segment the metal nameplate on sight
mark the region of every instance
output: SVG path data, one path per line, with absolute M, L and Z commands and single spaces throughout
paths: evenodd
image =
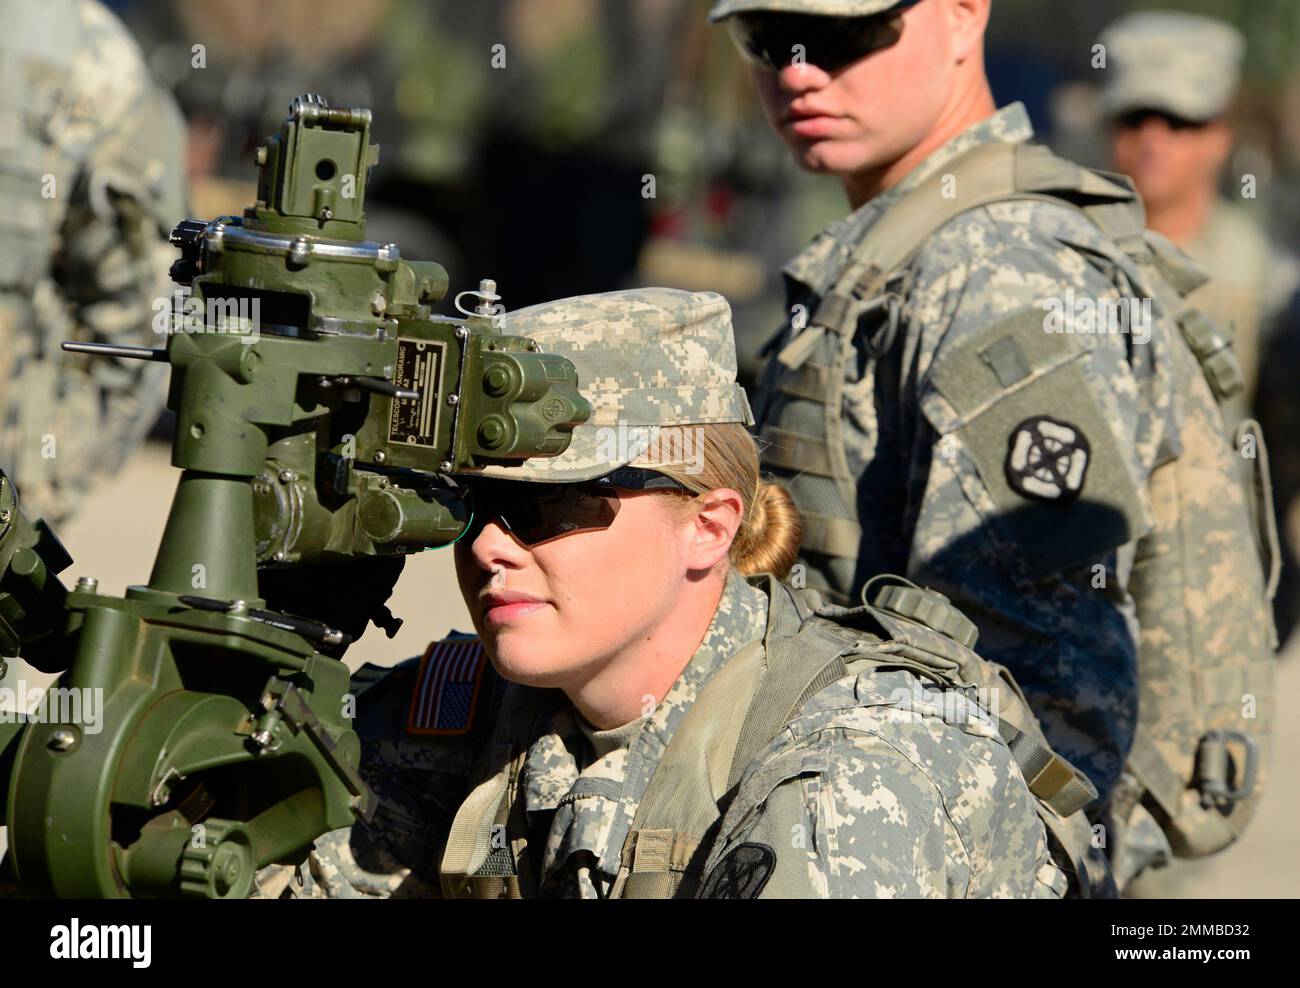
M 399 338 L 394 384 L 402 388 L 417 391 L 420 397 L 414 399 L 392 399 L 388 435 L 388 442 L 425 447 L 435 447 L 438 428 L 440 382 L 445 358 L 446 344 L 432 341 Z

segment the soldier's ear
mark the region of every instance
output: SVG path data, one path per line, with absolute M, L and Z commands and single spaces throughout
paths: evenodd
M 695 510 L 688 518 L 684 533 L 686 541 L 685 551 L 687 568 L 694 570 L 708 570 L 727 558 L 743 518 L 744 505 L 740 494 L 730 488 L 721 488 L 695 498 Z
M 975 55 L 982 55 L 984 36 L 990 14 L 991 0 L 941 0 L 950 33 L 952 54 L 956 61 L 960 63 Z

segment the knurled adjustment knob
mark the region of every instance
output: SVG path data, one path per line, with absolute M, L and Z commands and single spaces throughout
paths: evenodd
M 202 824 L 202 842 L 197 847 L 192 840 L 183 853 L 180 868 L 180 888 L 183 895 L 206 898 L 247 898 L 252 889 L 254 870 L 249 836 L 240 824 L 230 821 L 209 820 Z
M 942 634 L 968 648 L 973 647 L 978 637 L 977 626 L 951 604 L 944 595 L 931 589 L 893 584 L 885 586 L 875 595 L 873 606 L 916 622 Z

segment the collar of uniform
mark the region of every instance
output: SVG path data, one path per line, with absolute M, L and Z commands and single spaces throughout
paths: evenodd
M 819 295 L 824 293 L 847 264 L 852 249 L 888 208 L 951 161 L 975 147 L 994 142 L 1021 143 L 1033 138 L 1033 129 L 1023 104 L 1015 102 L 999 110 L 991 116 L 973 125 L 936 150 L 894 186 L 864 204 L 847 217 L 829 224 L 809 245 L 783 269 L 788 280 L 811 289 Z
M 564 834 L 551 842 L 555 853 L 548 853 L 543 882 L 576 851 L 586 849 L 598 855 L 600 870 L 610 877 L 617 873 L 622 845 L 658 761 L 692 703 L 722 665 L 745 645 L 763 635 L 767 620 L 767 595 L 733 570 L 729 575 L 712 622 L 692 658 L 628 747 L 621 785 L 589 786 L 589 793 L 573 794 L 579 803 L 599 804 L 574 815 Z M 572 708 L 557 710 L 551 719 L 551 730 L 533 741 L 524 770 L 525 808 L 530 812 L 554 809 L 569 796 L 580 777 L 608 778 L 600 758 L 580 774 L 576 757 L 583 742 Z M 612 814 L 609 826 L 594 827 L 579 818 L 587 813 Z M 603 841 L 604 848 L 589 845 Z

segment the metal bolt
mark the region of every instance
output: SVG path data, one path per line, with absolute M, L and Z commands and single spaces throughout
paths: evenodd
M 378 450 L 374 453 L 373 458 L 374 462 L 381 463 L 385 462 L 386 458 L 386 453 L 382 450 Z
M 77 582 L 76 587 L 76 591 L 80 592 L 93 593 L 97 592 L 98 581 L 92 577 L 80 577 Z
M 7 523 L 11 518 L 11 513 L 9 509 L 0 510 L 0 523 Z
M 453 467 L 451 460 L 445 460 L 440 463 L 439 468 L 440 471 L 446 473 L 450 473 Z
M 286 557 L 286 553 L 282 550 L 277 550 L 272 557 L 273 561 L 279 562 L 284 561 Z
M 76 733 L 72 730 L 68 728 L 59 728 L 51 732 L 47 745 L 51 750 L 60 751 L 67 751 L 71 749 L 76 742 L 77 738 Z
M 448 395 L 446 400 L 449 405 L 453 406 L 457 405 L 459 401 L 459 397 L 457 393 L 453 393 Z
M 278 473 L 278 478 L 281 483 L 287 484 L 292 482 L 297 479 L 294 471 L 287 469 L 283 469 Z
M 468 328 L 464 326 L 458 326 L 455 330 L 455 334 L 458 339 L 463 340 L 467 338 L 469 334 Z
M 385 296 L 379 292 L 375 292 L 372 296 L 370 306 L 372 313 L 377 316 L 381 316 L 386 312 L 387 304 Z

